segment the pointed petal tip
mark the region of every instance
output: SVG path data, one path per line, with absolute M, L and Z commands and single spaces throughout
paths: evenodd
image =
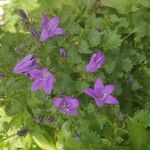
M 107 97 L 105 101 L 105 103 L 113 105 L 120 103 L 119 102 L 116 98 L 110 95 L 108 96 Z
M 98 78 L 95 80 L 94 89 L 100 89 L 104 88 L 104 86 L 103 81 L 99 78 Z

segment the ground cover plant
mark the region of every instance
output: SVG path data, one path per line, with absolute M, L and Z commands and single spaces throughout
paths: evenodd
M 62 0 L 55 1 L 53 0 L 44 1 L 46 0 L 12 0 L 11 4 L 6 7 L 6 14 L 4 20 L 5 25 L 0 28 L 0 110 L 0 149 L 9 149 L 14 150 L 18 149 L 33 150 L 43 149 L 44 150 L 105 150 L 109 149 L 116 150 L 150 150 L 150 100 L 149 102 L 150 92 L 149 88 L 150 82 L 149 57 L 150 59 L 149 47 L 150 27 L 149 23 L 150 2 L 146 0 Z

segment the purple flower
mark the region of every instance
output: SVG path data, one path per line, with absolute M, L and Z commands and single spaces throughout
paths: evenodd
M 57 35 L 64 35 L 65 33 L 65 31 L 59 27 L 59 23 L 60 21 L 59 17 L 54 17 L 50 20 L 48 20 L 48 17 L 46 15 L 42 15 L 42 25 L 41 23 L 42 32 L 40 37 L 40 41 L 45 41 L 49 39 L 47 38 L 51 38 Z
M 90 96 L 95 99 L 96 104 L 100 107 L 101 107 L 106 104 L 118 104 L 118 100 L 114 97 L 110 95 L 115 89 L 115 86 L 113 85 L 108 85 L 104 86 L 103 81 L 99 79 L 98 78 L 95 82 L 94 89 L 92 88 L 87 88 L 83 91 Z
M 90 73 L 95 71 L 101 68 L 101 67 L 105 60 L 105 56 L 103 55 L 101 51 L 99 51 L 97 52 L 91 55 L 93 56 L 91 57 L 90 61 L 86 67 L 86 71 Z
M 53 87 L 53 85 L 56 81 L 55 77 L 52 75 L 53 74 L 49 72 L 47 68 L 45 68 L 41 70 L 39 69 L 34 69 L 29 71 L 31 72 L 29 72 L 32 78 L 36 79 L 35 80 L 32 85 L 32 91 L 35 91 L 39 89 L 43 88 L 43 90 L 44 90 L 46 94 L 51 94 Z
M 38 68 L 38 64 L 35 57 L 31 54 L 27 55 L 27 56 L 22 59 L 24 60 L 22 60 L 14 67 L 13 72 L 20 74 L 21 73 L 25 73 L 25 74 L 29 72 L 31 70 L 35 68 Z
M 67 53 L 66 49 L 62 48 L 60 48 L 60 56 L 65 57 L 67 57 Z
M 72 96 L 66 96 L 62 98 L 55 98 L 54 101 L 55 106 L 63 113 L 67 115 L 73 116 L 77 115 L 77 109 L 79 106 L 79 100 L 76 99 L 71 97 Z

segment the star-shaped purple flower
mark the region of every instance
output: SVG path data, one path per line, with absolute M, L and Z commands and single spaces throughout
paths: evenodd
M 34 69 L 29 72 L 32 78 L 36 79 L 35 80 L 32 85 L 32 91 L 35 91 L 39 89 L 43 88 L 43 90 L 44 90 L 46 94 L 51 94 L 53 87 L 53 85 L 56 81 L 55 77 L 52 75 L 53 74 L 49 72 L 47 68 L 45 68 L 41 70 L 39 69 Z
M 104 86 L 103 81 L 99 79 L 98 78 L 95 82 L 94 89 L 92 88 L 86 88 L 84 91 L 85 93 L 95 99 L 96 104 L 100 107 L 101 107 L 106 104 L 112 104 L 110 105 L 117 104 L 118 104 L 118 100 L 114 97 L 110 95 L 115 89 L 115 86 L 113 85 L 108 85 Z
M 42 32 L 40 36 L 40 41 L 45 41 L 49 39 L 47 38 L 51 38 L 57 35 L 64 35 L 65 33 L 65 31 L 59 27 L 60 19 L 59 17 L 53 17 L 50 21 L 46 15 L 42 15 L 42 25 L 41 23 Z
M 55 98 L 54 101 L 55 106 L 63 113 L 67 115 L 73 116 L 77 115 L 77 108 L 78 108 L 80 103 L 78 102 L 80 101 L 70 96 L 66 96 L 62 98 Z
M 18 74 L 23 73 L 28 74 L 29 71 L 35 68 L 38 68 L 38 64 L 35 57 L 31 54 L 27 55 L 24 59 L 23 57 L 23 60 L 22 60 L 14 67 L 13 72 L 14 72 Z
M 97 52 L 91 55 L 93 56 L 91 57 L 90 61 L 86 67 L 86 71 L 90 73 L 94 72 L 99 69 L 100 69 L 105 60 L 105 57 L 101 51 L 99 51 Z

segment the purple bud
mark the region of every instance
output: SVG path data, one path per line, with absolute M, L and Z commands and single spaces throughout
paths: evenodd
M 7 76 L 2 72 L 0 72 L 0 78 L 3 78 Z
M 63 48 L 60 48 L 60 56 L 65 57 L 67 57 L 67 50 Z
M 37 29 L 31 28 L 31 30 L 30 31 L 33 36 L 34 37 L 39 38 L 38 33 L 36 30 Z
M 18 12 L 21 17 L 22 17 L 23 21 L 27 23 L 28 21 L 29 23 L 29 19 L 26 13 L 23 9 L 19 9 Z
M 18 133 L 15 133 L 19 136 L 24 136 L 29 133 L 29 129 L 25 128 L 22 129 L 16 132 Z
M 17 47 L 16 46 L 15 51 L 18 53 L 20 53 L 20 49 Z
M 53 117 L 49 117 L 46 121 L 47 124 L 51 123 L 55 121 L 55 118 Z
M 43 123 L 44 118 L 42 117 L 44 116 L 37 116 L 36 119 L 36 123 L 37 123 L 40 124 L 38 123 Z

